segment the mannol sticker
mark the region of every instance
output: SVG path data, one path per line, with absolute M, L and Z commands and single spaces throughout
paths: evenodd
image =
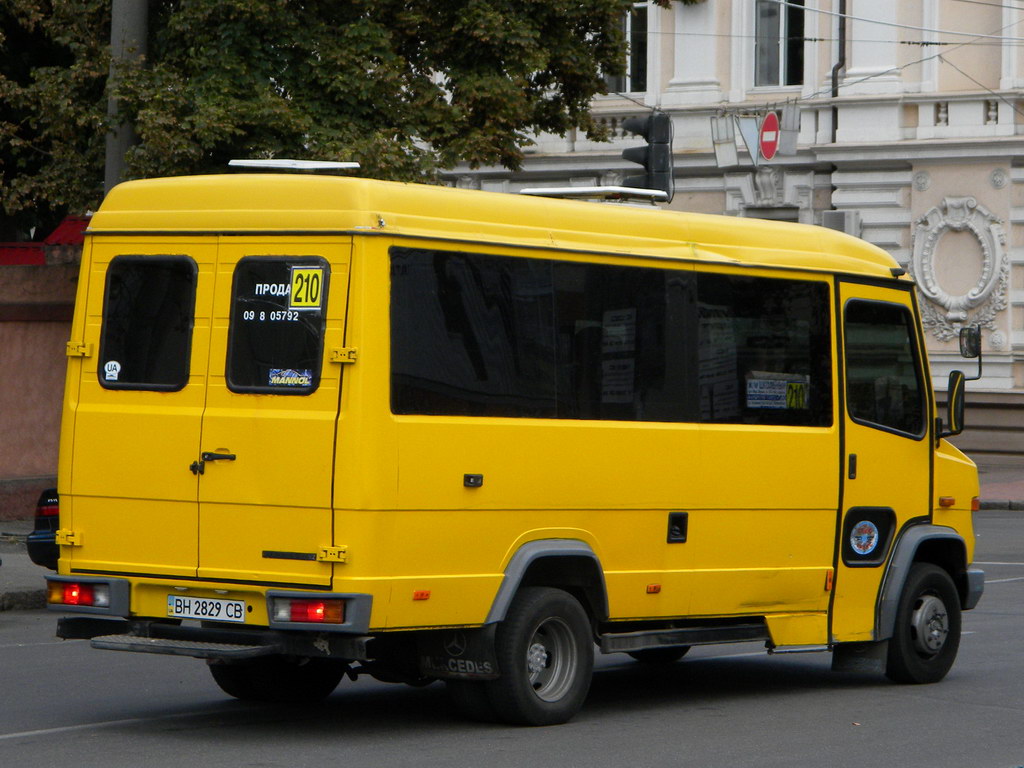
M 313 382 L 312 370 L 308 369 L 276 369 L 270 369 L 269 376 L 269 385 L 274 386 L 299 387 L 307 387 L 312 386 Z

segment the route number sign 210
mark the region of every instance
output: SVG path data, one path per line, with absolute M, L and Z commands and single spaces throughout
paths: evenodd
M 320 309 L 323 295 L 323 269 L 319 267 L 291 267 L 291 288 L 289 296 L 289 309 Z

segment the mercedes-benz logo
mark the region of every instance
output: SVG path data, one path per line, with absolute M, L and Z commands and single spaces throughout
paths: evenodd
M 468 645 L 464 633 L 460 632 L 453 632 L 445 643 L 445 650 L 451 657 L 460 657 L 466 650 Z

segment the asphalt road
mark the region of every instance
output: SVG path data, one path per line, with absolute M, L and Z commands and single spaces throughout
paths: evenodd
M 321 706 L 281 707 L 245 704 L 226 698 L 213 683 L 202 661 L 92 650 L 84 641 L 58 641 L 52 636 L 57 615 L 41 611 L 0 612 L 0 766 L 108 766 L 179 767 L 348 765 L 375 768 L 379 766 L 620 766 L 779 767 L 954 766 L 958 768 L 1019 768 L 1024 757 L 1024 512 L 989 510 L 978 515 L 978 560 L 987 571 L 987 591 L 979 607 L 966 615 L 959 659 L 945 682 L 928 686 L 897 686 L 878 676 L 832 673 L 828 653 L 769 657 L 755 644 L 696 649 L 678 664 L 654 670 L 619 656 L 600 657 L 590 696 L 582 713 L 570 724 L 537 730 L 462 722 L 451 713 L 440 683 L 419 689 L 365 680 L 346 682 Z

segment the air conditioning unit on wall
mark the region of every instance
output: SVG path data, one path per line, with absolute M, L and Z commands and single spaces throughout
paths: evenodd
M 832 210 L 828 211 L 823 211 L 821 215 L 821 225 L 825 227 L 835 229 L 857 237 L 861 237 L 862 227 L 861 217 L 859 211 L 855 210 Z

